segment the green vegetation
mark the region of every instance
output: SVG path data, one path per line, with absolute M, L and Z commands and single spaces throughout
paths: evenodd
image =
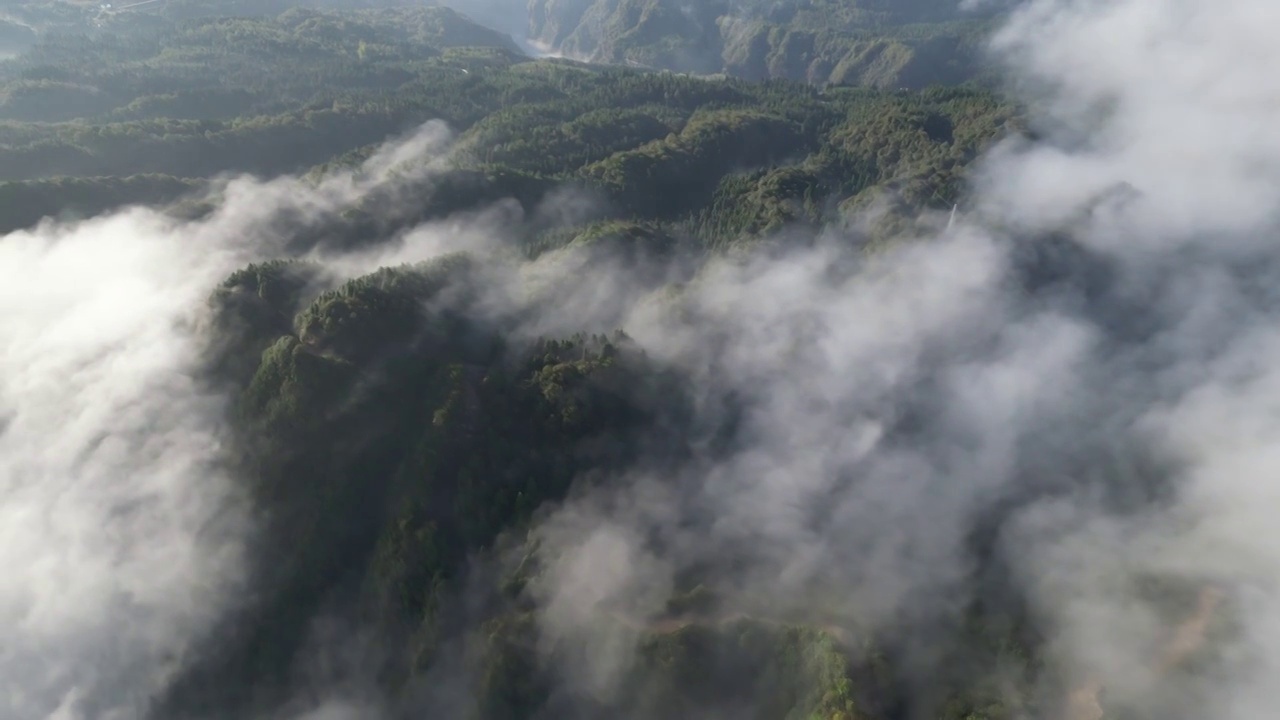
M 0 233 L 34 226 L 46 217 L 67 220 L 90 217 L 130 204 L 166 205 L 199 190 L 201 183 L 162 175 L 133 175 L 125 177 L 65 177 L 24 182 L 16 181 L 0 183 Z
M 236 172 L 271 174 L 355 162 L 374 145 L 430 119 L 443 119 L 460 135 L 452 181 L 434 185 L 433 201 L 400 220 L 417 222 L 504 197 L 518 197 L 529 209 L 553 187 L 569 183 L 597 189 L 613 201 L 614 215 L 658 223 L 714 246 L 794 222 L 827 222 L 874 189 L 899 191 L 908 206 L 948 207 L 957 200 L 959 172 L 986 142 L 1017 127 L 1015 109 L 980 88 L 936 88 L 920 94 L 846 89 L 823 92 L 795 83 L 716 80 L 523 58 L 506 47 L 435 49 L 439 36 L 419 27 L 449 11 L 394 11 L 340 15 L 290 9 L 278 17 L 176 21 L 142 32 L 105 33 L 88 39 L 53 36 L 4 68 L 6 102 L 0 116 L 0 178 L 10 181 L 7 196 L 33 198 L 66 191 L 66 206 L 16 201 L 2 223 L 9 228 L 30 224 L 41 213 L 92 212 L 123 203 L 164 201 L 195 179 Z M 168 180 L 76 181 L 74 186 L 33 182 L 61 176 L 82 177 L 164 175 Z
M 608 713 L 640 718 L 688 717 L 735 707 L 744 708 L 744 716 L 784 720 L 835 719 L 851 720 L 868 716 L 856 695 L 877 692 L 874 672 L 855 672 L 846 653 L 831 636 L 819 630 L 778 626 L 742 619 L 716 627 L 693 625 L 667 632 L 651 631 L 643 633 L 638 645 L 636 666 L 630 670 L 614 702 L 602 710 Z M 546 701 L 549 681 L 538 677 L 536 660 L 531 656 L 533 629 L 525 618 L 515 617 L 492 623 L 486 628 L 487 642 L 481 697 L 486 699 L 481 715 L 494 718 L 526 718 L 529 707 Z
M 675 0 L 601 0 L 574 2 L 535 0 L 530 7 L 532 37 L 570 56 L 597 61 L 703 74 L 722 73 L 753 80 L 775 78 L 826 84 L 918 89 L 934 83 L 958 83 L 981 75 L 980 42 L 990 28 L 986 15 L 959 12 L 957 4 L 930 0 L 894 3 L 871 1 L 827 0 L 781 3 L 724 0 L 692 3 Z
M 447 9 L 421 7 L 338 11 L 263 3 L 172 2 L 156 13 L 107 14 L 59 3 L 24 4 L 10 11 L 31 33 L 8 28 L 0 39 L 23 52 L 0 65 L 0 225 L 6 231 L 138 204 L 166 206 L 196 216 L 210 208 L 224 175 L 296 173 L 312 185 L 359 167 L 385 142 L 440 118 L 456 136 L 438 167 L 384 187 L 301 229 L 280 224 L 291 248 L 369 246 L 420 225 L 513 200 L 524 211 L 497 252 L 467 252 L 335 279 L 319 264 L 283 259 L 243 268 L 213 291 L 209 378 L 232 395 L 235 467 L 264 520 L 252 600 L 156 704 L 166 717 L 231 716 L 286 699 L 295 665 L 305 660 L 310 619 L 337 606 L 391 650 L 375 664 L 382 691 L 405 698 L 441 663 L 459 662 L 477 705 L 461 716 L 487 720 L 572 716 L 670 718 L 717 712 L 766 720 L 888 720 L 914 692 L 892 642 L 849 624 L 739 612 L 695 578 L 682 578 L 658 615 L 603 614 L 601 632 L 631 636 L 634 660 L 609 698 L 591 701 L 557 695 L 556 663 L 577 649 L 544 637 L 533 593 L 548 565 L 535 530 L 539 514 L 585 485 L 610 483 L 623 470 L 659 475 L 735 432 L 696 425 L 697 390 L 622 332 L 530 331 L 530 318 L 589 280 L 595 262 L 619 261 L 646 292 L 679 294 L 671 275 L 644 273 L 645 264 L 750 250 L 787 228 L 817 229 L 873 206 L 889 209 L 890 225 L 960 202 L 966 169 L 988 143 L 1021 129 L 1018 109 L 987 87 L 964 83 L 981 22 L 960 19 L 929 2 L 801 3 L 784 10 L 702 4 L 692 21 L 666 0 L 533 4 L 539 37 L 598 59 L 732 74 L 715 78 L 523 56 L 508 38 Z M 962 623 L 938 629 L 937 643 L 972 650 L 940 661 L 927 706 L 949 720 L 1001 720 L 1024 716 L 1040 680 L 1036 636 L 1010 619 L 1019 613 L 975 604 Z M 492 288 L 523 290 L 534 259 L 580 261 L 582 270 L 494 311 Z M 555 205 L 566 191 L 591 200 L 573 213 Z

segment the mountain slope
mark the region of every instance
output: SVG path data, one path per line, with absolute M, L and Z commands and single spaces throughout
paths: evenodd
M 706 74 L 721 72 L 752 79 L 783 78 L 812 82 L 889 87 L 922 87 L 935 83 L 954 83 L 976 76 L 980 70 L 979 40 L 988 28 L 981 17 L 965 16 L 948 3 L 865 4 L 825 2 L 763 4 L 740 2 L 683 3 L 678 0 L 532 0 L 529 7 L 531 39 L 555 51 L 583 59 Z

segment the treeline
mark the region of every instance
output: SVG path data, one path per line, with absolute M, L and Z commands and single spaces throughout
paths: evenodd
M 202 182 L 163 175 L 134 175 L 125 177 L 79 177 L 23 182 L 0 182 L 0 233 L 6 233 L 36 225 L 45 218 L 68 220 L 93 217 L 107 211 L 130 205 L 166 205 L 200 191 Z
M 281 226 L 291 249 L 376 244 L 420 224 L 514 199 L 525 212 L 499 257 L 463 253 L 336 282 L 317 265 L 283 259 L 243 268 L 213 291 L 206 380 L 230 394 L 231 461 L 265 523 L 254 557 L 254 591 L 156 703 L 154 717 L 175 720 L 254 716 L 287 700 L 315 618 L 325 612 L 357 624 L 385 650 L 369 668 L 385 696 L 404 702 L 405 717 L 423 716 L 421 691 L 441 682 L 430 670 L 454 662 L 468 709 L 436 716 L 499 720 L 569 717 L 679 718 L 721 713 L 771 720 L 888 720 L 914 713 L 943 720 L 1010 720 L 1048 712 L 1041 639 L 1018 607 L 998 593 L 966 599 L 951 622 L 929 627 L 928 646 L 928 687 L 918 686 L 920 656 L 897 657 L 893 639 L 820 617 L 733 616 L 696 573 L 683 574 L 658 616 L 605 616 L 603 631 L 623 630 L 640 638 L 634 665 L 607 699 L 566 694 L 556 666 L 579 649 L 541 633 L 533 593 L 549 559 L 530 531 L 540 512 L 582 486 L 613 482 L 624 470 L 666 479 L 691 458 L 713 461 L 742 439 L 732 396 L 713 424 L 696 412 L 705 388 L 655 361 L 625 333 L 564 332 L 537 338 L 529 329 L 577 283 L 593 283 L 605 263 L 624 263 L 628 281 L 651 292 L 674 292 L 671 262 L 739 248 L 786 228 L 832 224 L 877 202 L 906 216 L 960 201 L 964 171 L 985 145 L 1022 127 L 1018 110 L 988 88 L 965 85 L 916 92 L 690 76 L 520 56 L 505 39 L 444 10 L 417 8 L 338 13 L 232 5 L 255 17 L 220 18 L 210 2 L 186 0 L 129 28 L 121 17 L 82 35 L 45 34 L 29 52 L 1 67 L 0 230 L 29 227 L 44 217 L 77 218 L 134 203 L 217 202 L 204 194 L 221 173 L 306 173 L 303 183 L 357 167 L 385 140 L 437 118 L 459 134 L 448 163 L 421 178 L 378 189 L 301 229 Z M 766 32 L 786 53 L 768 56 L 789 75 L 799 71 L 785 55 L 824 42 L 817 22 L 874 24 L 897 12 L 928 20 L 928 3 L 812 1 L 762 19 L 793 29 Z M 520 292 L 527 259 L 550 254 L 576 269 L 535 292 Z M 591 197 L 590 209 L 567 220 L 541 210 L 567 188 Z M 934 29 L 894 29 L 902 42 L 929 42 Z M 988 571 L 991 552 L 974 551 L 975 565 Z
M 980 46 L 990 31 L 990 8 L 962 11 L 956 3 L 939 0 L 923 0 L 901 3 L 812 0 L 757 2 L 749 0 L 714 0 L 691 5 L 677 0 L 598 0 L 570 3 L 535 0 L 530 5 L 530 28 L 535 38 L 570 56 L 605 62 L 703 74 L 722 73 L 751 80 L 786 79 L 818 84 L 919 89 L 932 84 L 962 82 L 985 76 Z
M 6 122 L 0 123 L 0 181 L 19 183 L 56 178 L 155 175 L 196 179 L 243 172 L 268 176 L 357 161 L 373 146 L 437 118 L 461 135 L 455 154 L 457 189 L 439 182 L 418 208 L 395 208 L 398 223 L 437 217 L 510 192 L 528 208 L 556 184 L 582 186 L 607 200 L 606 218 L 664 224 L 664 232 L 686 236 L 711 249 L 787 225 L 830 222 L 886 190 L 909 212 L 924 206 L 946 208 L 957 200 L 961 170 L 984 144 L 1019 127 L 1016 109 L 981 87 L 936 88 L 920 93 L 845 88 L 819 89 L 802 83 L 702 78 L 522 57 L 505 38 L 440 7 L 333 12 L 294 8 L 273 16 L 166 18 L 152 16 L 152 26 L 129 29 L 112 25 L 90 36 L 49 35 L 20 58 L 0 67 Z M 64 205 L 99 211 L 116 204 L 165 200 L 136 182 L 122 189 L 82 187 L 66 196 Z M 55 198 L 0 218 L 11 229 L 60 212 Z M 387 207 L 354 209 L 357 215 L 388 228 Z M 47 197 L 59 183 L 34 184 L 30 193 Z M 544 249 L 564 232 L 528 241 Z M 99 193 L 92 203 L 74 193 Z M 463 42 L 488 47 L 448 47 Z
M 728 615 L 694 576 L 681 578 L 663 619 L 620 611 L 602 620 L 640 636 L 634 663 L 613 693 L 595 700 L 568 692 L 557 667 L 579 650 L 570 643 L 548 645 L 535 619 L 536 603 L 527 590 L 543 574 L 547 559 L 529 530 L 540 507 L 564 499 L 575 484 L 610 483 L 625 470 L 664 477 L 697 455 L 732 445 L 733 427 L 703 426 L 694 410 L 697 392 L 687 378 L 648 359 L 642 348 L 621 332 L 534 339 L 513 331 L 546 309 L 538 297 L 495 310 L 491 291 L 512 282 L 520 266 L 474 254 L 459 254 L 416 265 L 389 267 L 330 288 L 317 265 L 282 260 L 248 267 L 229 277 L 210 298 L 219 333 L 210 353 L 210 372 L 233 389 L 237 468 L 267 525 L 256 556 L 255 596 L 153 709 L 165 718 L 209 718 L 263 711 L 289 698 L 291 667 L 304 660 L 310 620 L 323 611 L 356 618 L 387 648 L 373 669 L 388 696 L 404 701 L 406 717 L 437 708 L 419 694 L 440 662 L 453 667 L 461 683 L 449 693 L 475 700 L 463 717 L 500 720 L 586 715 L 658 720 L 737 708 L 754 718 L 892 718 L 912 689 L 882 638 L 815 617 L 789 622 L 764 616 Z M 940 647 L 964 647 L 964 659 L 930 680 L 929 701 L 943 720 L 1000 720 L 1034 708 L 1034 638 L 996 609 L 974 610 L 953 636 L 933 638 Z M 594 242 L 627 233 L 616 225 L 595 236 Z M 648 247 L 661 254 L 662 241 L 649 237 Z
M 79 119 L 99 123 L 157 118 L 194 119 L 230 119 L 247 115 L 272 115 L 300 108 L 329 104 L 344 93 L 366 98 L 385 97 L 415 78 L 425 62 L 454 47 L 488 47 L 517 55 L 519 51 L 509 37 L 482 27 L 455 12 L 439 7 L 414 7 L 376 11 L 335 13 L 293 8 L 273 17 L 207 17 L 170 21 L 135 13 L 105 16 L 101 26 L 77 32 L 49 32 L 23 54 L 0 67 L 0 119 L 53 122 Z
M 499 534 L 518 528 L 544 503 L 564 497 L 573 481 L 586 473 L 638 466 L 656 446 L 677 449 L 684 420 L 680 386 L 621 334 L 517 342 L 509 335 L 517 316 L 494 316 L 479 309 L 485 286 L 501 280 L 502 269 L 467 255 L 453 255 L 420 265 L 386 268 L 323 292 L 315 267 L 304 263 L 276 262 L 252 266 L 228 278 L 211 299 L 221 333 L 210 357 L 212 372 L 236 388 L 239 469 L 268 523 L 254 582 L 261 600 L 235 619 L 236 631 L 215 639 L 209 651 L 157 709 L 167 717 L 201 716 L 201 707 L 218 713 L 281 700 L 288 689 L 287 672 L 302 646 L 311 616 L 336 597 L 354 597 L 373 624 L 401 643 L 384 670 L 392 687 L 408 682 L 434 659 L 443 605 L 473 554 L 491 546 Z
M 318 265 L 282 260 L 247 267 L 229 277 L 209 299 L 217 332 L 208 354 L 210 376 L 232 393 L 233 459 L 266 525 L 255 554 L 255 594 L 153 708 L 157 717 L 178 720 L 267 715 L 294 691 L 290 670 L 307 661 L 313 618 L 340 616 L 368 632 L 381 651 L 365 666 L 391 704 L 392 717 L 453 716 L 484 720 L 531 720 L 548 717 L 621 717 L 633 720 L 739 715 L 766 720 L 825 718 L 884 720 L 911 715 L 951 720 L 1004 720 L 1055 715 L 1069 691 L 1001 556 L 997 539 L 1013 512 L 1002 505 L 981 513 L 959 549 L 974 582 L 926 622 L 868 630 L 849 617 L 845 597 L 804 597 L 805 616 L 750 611 L 752 598 L 721 596 L 702 585 L 723 568 L 691 567 L 678 573 L 664 608 L 640 610 L 623 602 L 596 608 L 588 631 L 636 638 L 623 672 L 607 694 L 575 693 L 568 677 L 585 660 L 574 637 L 561 637 L 541 623 L 539 587 L 555 559 L 533 531 L 541 510 L 585 488 L 605 489 L 638 473 L 677 495 L 697 481 L 678 470 L 711 463 L 759 439 L 736 421 L 743 409 L 730 393 L 717 413 L 698 412 L 709 392 L 691 377 L 655 361 L 624 332 L 532 337 L 526 324 L 561 306 L 556 292 L 514 292 L 527 265 L 506 256 L 462 252 L 419 264 L 384 268 L 334 285 Z M 583 253 L 567 283 L 603 272 L 601 265 L 630 250 L 630 269 L 671 253 L 671 240 L 650 226 L 614 221 L 581 233 L 557 253 Z M 1164 581 L 1151 584 L 1152 607 L 1183 615 L 1198 589 Z M 1038 268 L 1016 268 L 1016 280 L 1034 282 Z M 1214 643 L 1207 642 L 1194 660 L 1213 663 Z M 1213 639 L 1233 633 L 1229 622 L 1214 621 Z M 665 276 L 634 281 L 670 291 Z M 462 703 L 442 704 L 432 689 Z
M 342 155 L 358 161 L 371 145 L 439 116 L 463 131 L 455 154 L 457 189 L 442 180 L 419 208 L 399 208 L 405 219 L 424 219 L 475 206 L 476 198 L 500 199 L 506 193 L 530 204 L 555 185 L 572 184 L 594 189 L 608 199 L 615 217 L 663 222 L 712 246 L 796 222 L 824 223 L 857 206 L 869 191 L 890 190 L 909 206 L 947 208 L 958 199 L 963 168 L 992 138 L 1017 129 L 1015 111 L 983 89 L 938 89 L 919 94 L 848 90 L 823 93 L 795 84 L 758 85 L 619 70 L 592 70 L 542 61 L 486 67 L 433 82 L 424 78 L 383 107 L 323 109 L 275 117 L 229 121 L 158 120 L 107 125 L 68 124 L 31 128 L 11 125 L 0 129 L 0 135 L 27 142 L 0 149 L 4 178 L 13 181 L 58 175 L 87 176 L 150 174 L 198 178 L 229 172 L 274 173 L 299 171 Z M 30 221 L 30 212 L 5 221 L 10 228 Z M 145 193 L 121 201 L 147 201 Z

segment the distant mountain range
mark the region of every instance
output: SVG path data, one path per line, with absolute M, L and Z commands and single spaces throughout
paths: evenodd
M 981 74 L 980 44 L 1000 6 L 987 5 L 983 11 L 965 11 L 956 0 L 709 0 L 528 0 L 527 13 L 511 0 L 457 0 L 451 5 L 479 21 L 526 40 L 528 48 L 581 60 L 703 74 L 724 74 L 754 80 L 782 78 L 814 83 L 915 89 L 929 85 L 960 83 Z
M 982 46 L 998 13 L 1015 0 L 995 0 L 982 4 L 982 10 L 965 10 L 958 0 L 431 0 L 467 16 L 448 18 L 445 45 L 490 45 L 592 62 L 710 75 L 721 74 L 751 80 L 790 79 L 814 84 L 918 89 L 935 84 L 954 85 L 982 76 Z M 295 5 L 328 10 L 405 6 L 404 0 L 171 0 L 146 10 L 175 19 L 227 15 L 274 16 Z M 0 28 L 0 53 L 19 51 L 33 42 L 32 28 L 81 25 L 97 6 L 79 8 L 59 3 L 48 6 L 30 3 L 13 7 Z

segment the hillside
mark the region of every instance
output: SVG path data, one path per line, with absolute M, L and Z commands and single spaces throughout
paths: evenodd
M 825 84 L 917 89 L 933 84 L 953 84 L 977 77 L 981 71 L 981 41 L 990 27 L 982 14 L 961 13 L 954 3 L 935 0 L 917 3 L 793 2 L 776 3 L 722 2 L 687 4 L 674 0 L 535 0 L 529 4 L 529 37 L 551 50 L 582 59 L 705 74 L 723 73 L 754 80 L 774 78 Z
M 34 198 L 73 187 L 60 177 L 155 176 L 146 182 L 77 180 L 59 213 L 98 212 L 117 202 L 170 200 L 191 188 L 191 181 L 230 172 L 269 174 L 306 171 L 432 120 L 442 119 L 458 137 L 452 161 L 458 180 L 474 189 L 463 194 L 442 190 L 437 200 L 409 213 L 414 222 L 511 193 L 528 207 L 553 187 L 568 183 L 603 193 L 612 206 L 590 219 L 654 223 L 664 232 L 695 235 L 713 246 L 799 222 L 821 225 L 887 191 L 905 207 L 949 208 L 957 199 L 959 172 L 991 139 L 1017 129 L 1014 110 L 989 91 L 965 88 L 937 89 L 921 95 L 855 90 L 820 92 L 798 84 L 708 80 L 523 57 L 504 38 L 470 26 L 471 37 L 447 24 L 465 22 L 445 9 L 342 12 L 293 9 L 274 17 L 174 19 L 141 29 L 125 24 L 88 37 L 50 36 L 0 70 L 0 180 L 25 183 L 0 189 L 5 201 L 4 228 L 21 227 L 52 211 L 54 204 Z M 565 242 L 565 230 L 547 228 L 536 244 Z M 454 42 L 482 42 L 489 46 L 453 47 Z
M 0 82 L 0 321 L 0 518 L 14 580 L 0 582 L 0 624 L 15 640 L 0 658 L 0 715 L 17 720 L 410 720 L 669 720 L 998 720 L 1206 716 L 1250 632 L 1250 601 L 1216 553 L 1237 536 L 1205 520 L 1231 493 L 1185 508 L 1188 468 L 1263 433 L 1264 420 L 1224 421 L 1270 340 L 1244 324 L 1269 313 L 1271 255 L 1242 241 L 1222 260 L 1215 244 L 1145 245 L 1203 200 L 1180 195 L 1183 154 L 1142 152 L 1078 168 L 1034 108 L 975 77 L 993 20 L 931 0 L 679 3 L 674 0 L 531 0 L 531 39 L 579 60 L 528 56 L 492 17 L 501 2 L 459 10 L 417 4 L 176 0 L 139 12 L 46 1 L 13 4 Z M 1237 212 L 1210 229 L 1215 242 L 1258 230 Z M 1115 102 L 1124 141 L 1152 117 Z M 1133 172 L 1126 162 L 1160 156 L 1158 172 Z M 1238 341 L 1245 359 L 1214 354 Z
M 36 37 L 53 33 L 113 34 L 143 28 L 162 29 L 166 23 L 233 16 L 267 19 L 294 8 L 317 12 L 411 13 L 403 21 L 418 29 L 416 40 L 435 37 L 433 47 L 468 45 L 518 48 L 534 56 L 547 53 L 586 61 L 699 74 L 725 74 L 750 80 L 786 79 L 818 84 L 918 89 L 935 84 L 954 84 L 978 78 L 989 79 L 981 47 L 993 28 L 993 10 L 960 10 L 952 0 L 928 0 L 916 3 L 790 2 L 768 3 L 733 0 L 687 5 L 675 0 L 532 0 L 453 0 L 425 5 L 388 0 L 328 0 L 247 2 L 223 0 L 165 0 L 159 4 L 124 10 L 101 11 L 96 3 L 21 3 L 7 11 L 13 21 L 8 36 L 16 49 L 28 48 Z M 401 32 L 395 42 L 409 39 Z

